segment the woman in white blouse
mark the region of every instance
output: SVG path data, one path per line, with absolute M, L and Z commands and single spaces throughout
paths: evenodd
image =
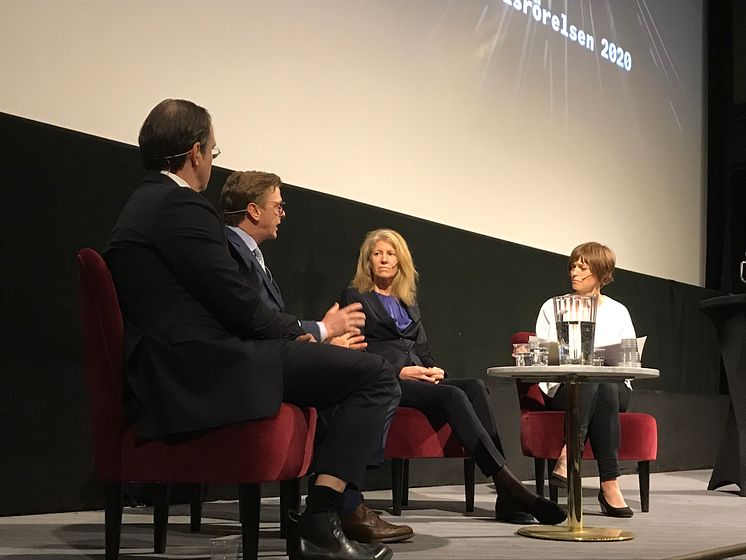
M 598 497 L 603 514 L 615 517 L 631 517 L 633 513 L 626 503 L 618 484 L 619 471 L 618 456 L 620 436 L 619 412 L 627 411 L 632 386 L 628 383 L 580 383 L 580 428 L 581 442 L 588 438 L 598 465 L 601 486 Z M 601 293 L 602 288 L 612 282 L 616 255 L 607 247 L 595 242 L 588 242 L 575 247 L 569 258 L 569 274 L 574 294 L 598 297 L 594 343 L 596 347 L 619 343 L 624 338 L 635 338 L 635 331 L 628 311 L 624 305 Z M 541 308 L 536 323 L 536 335 L 542 339 L 557 340 L 556 325 L 551 297 Z M 547 408 L 554 410 L 565 410 L 565 395 L 564 386 L 556 383 L 542 383 L 541 388 L 544 393 Z M 550 484 L 566 486 L 567 467 L 566 448 L 564 446 L 550 477 Z

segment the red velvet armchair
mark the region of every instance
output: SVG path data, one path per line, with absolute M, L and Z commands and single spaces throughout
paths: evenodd
M 123 325 L 115 289 L 109 270 L 100 255 L 92 249 L 82 249 L 77 256 L 80 276 L 81 325 L 86 379 L 90 402 L 95 470 L 96 475 L 105 482 L 105 535 L 107 560 L 118 558 L 121 532 L 122 482 L 140 482 L 155 483 L 158 490 L 154 505 L 154 548 L 157 553 L 165 552 L 168 511 L 168 489 L 170 483 L 236 483 L 238 487 L 244 558 L 256 558 L 258 553 L 260 496 L 259 487 L 261 482 L 288 481 L 290 488 L 284 495 L 292 496 L 297 490 L 297 479 L 306 473 L 310 464 L 316 427 L 316 411 L 283 403 L 277 413 L 265 419 L 243 422 L 215 429 L 192 438 L 175 441 L 138 440 L 132 428 L 124 425 L 123 400 Z
M 564 411 L 545 411 L 543 394 L 537 384 L 518 383 L 518 390 L 521 413 L 521 444 L 523 455 L 534 458 L 536 487 L 538 495 L 544 495 L 545 465 L 548 461 L 548 472 L 554 468 L 555 461 L 564 445 Z M 643 512 L 649 511 L 649 486 L 650 464 L 657 456 L 657 424 L 654 417 L 646 413 L 627 412 L 620 413 L 621 441 L 619 452 L 619 460 L 637 461 L 641 506 Z M 526 343 L 533 332 L 517 332 L 512 337 L 511 343 Z M 583 459 L 594 459 L 590 444 L 586 443 L 583 453 Z M 557 488 L 550 485 L 550 499 L 557 501 Z
M 424 413 L 414 408 L 406 407 L 399 407 L 396 412 L 389 431 L 384 453 L 384 457 L 391 460 L 392 474 L 392 487 L 393 515 L 401 515 L 401 505 L 408 505 L 409 473 L 409 458 L 464 458 L 465 499 L 467 512 L 474 512 L 475 472 L 474 461 L 453 435 L 450 424 L 445 424 L 437 428 L 432 425 Z

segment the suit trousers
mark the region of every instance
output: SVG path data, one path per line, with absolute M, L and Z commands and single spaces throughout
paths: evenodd
M 316 447 L 311 470 L 317 474 L 333 475 L 357 487 L 361 486 L 366 467 L 380 449 L 387 412 L 399 392 L 396 373 L 390 364 L 377 355 L 319 343 L 288 341 L 281 346 L 283 362 L 283 400 L 303 407 L 314 407 L 320 410 L 335 407 L 334 413 L 328 420 L 325 437 Z
M 618 452 L 620 444 L 620 429 L 619 412 L 624 412 L 628 409 L 631 390 L 625 383 L 579 383 L 580 439 L 582 446 L 588 438 L 598 465 L 600 481 L 614 480 L 620 476 L 618 457 Z M 565 410 L 566 396 L 565 385 L 562 384 L 546 407 L 553 410 Z
M 452 378 L 448 377 L 438 384 L 417 380 L 400 379 L 402 394 L 400 405 L 415 408 L 423 412 L 434 426 L 450 423 L 455 436 L 470 454 L 485 476 L 490 477 L 496 474 L 506 463 L 495 420 L 488 401 L 486 386 L 481 379 L 471 378 Z

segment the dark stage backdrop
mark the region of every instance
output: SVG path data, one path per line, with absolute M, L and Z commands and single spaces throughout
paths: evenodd
M 74 256 L 82 246 L 102 250 L 117 214 L 143 174 L 137 148 L 0 113 L 0 185 L 2 189 L 0 260 L 0 515 L 93 508 L 102 505 L 100 484 L 93 480 L 90 434 L 79 333 L 78 284 Z M 320 318 L 352 277 L 359 245 L 366 231 L 379 227 L 394 227 L 408 239 L 421 275 L 420 302 L 436 358 L 454 376 L 483 376 L 486 367 L 510 363 L 509 338 L 515 330 L 532 330 L 539 306 L 550 296 L 568 291 L 565 257 L 289 185 L 282 191 L 289 208 L 278 239 L 262 247 L 284 294 L 289 310 L 302 318 Z M 660 456 L 653 469 L 672 470 L 712 466 L 727 404 L 720 392 L 720 357 L 714 329 L 697 308 L 698 302 L 718 292 L 619 269 L 607 293 L 627 305 L 639 334 L 648 334 L 644 365 L 661 369 L 661 379 L 639 384 L 632 405 L 657 415 L 660 427 Z M 493 405 L 502 428 L 507 453 L 518 474 L 529 479 L 532 465 L 519 454 L 517 401 L 513 387 L 491 381 Z M 413 466 L 412 484 L 452 483 L 459 480 L 460 466 L 446 460 Z M 215 203 L 228 170 L 215 168 L 206 196 Z M 379 469 L 370 476 L 371 487 L 389 485 L 387 469 Z M 454 201 L 454 211 L 468 211 L 469 204 Z M 532 227 L 531 216 L 526 214 L 526 228 Z M 655 240 L 650 240 L 650 251 L 656 251 Z

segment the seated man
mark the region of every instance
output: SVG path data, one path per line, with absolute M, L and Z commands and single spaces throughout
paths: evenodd
M 236 171 L 228 178 L 221 192 L 220 205 L 226 221 L 226 235 L 231 253 L 247 280 L 259 284 L 264 302 L 281 313 L 285 310 L 285 304 L 279 288 L 266 263 L 259 247 L 265 240 L 277 238 L 279 225 L 286 214 L 281 192 L 281 178 L 274 174 L 256 171 L 240 172 Z M 347 537 L 363 542 L 398 542 L 409 538 L 414 534 L 410 526 L 389 524 L 364 504 L 362 493 L 349 484 L 344 493 L 342 527 Z M 319 341 L 363 350 L 366 345 L 356 325 L 365 318 L 357 304 L 341 308 L 335 303 L 326 313 L 322 321 L 301 321 L 302 327 Z M 391 402 L 387 416 L 385 433 L 400 401 L 397 397 Z M 383 462 L 384 435 L 380 451 L 370 462 L 377 465 Z M 333 411 L 320 411 L 323 419 L 333 415 Z
M 318 558 L 353 560 L 381 560 L 394 556 L 386 545 L 368 545 L 349 540 L 341 531 L 339 515 L 347 482 L 359 485 L 370 457 L 379 449 L 387 410 L 397 391 L 395 375 L 390 365 L 380 357 L 330 345 L 310 343 L 296 318 L 265 305 L 259 285 L 247 281 L 229 254 L 220 215 L 200 193 L 208 186 L 213 158 L 219 156 L 209 112 L 189 101 L 167 99 L 157 105 L 143 123 L 139 137 L 141 154 L 148 173 L 126 203 L 114 227 L 105 254 L 117 289 L 124 322 L 125 397 L 128 414 L 140 438 L 188 437 L 190 433 L 274 414 L 283 400 L 303 407 L 338 408 L 329 425 L 324 445 L 315 452 L 312 469 L 318 476 L 308 495 L 305 512 L 289 527 L 288 555 L 291 560 Z

